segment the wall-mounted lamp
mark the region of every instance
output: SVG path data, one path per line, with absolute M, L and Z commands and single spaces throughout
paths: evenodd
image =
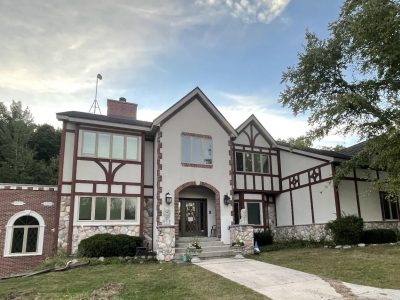
M 172 196 L 168 191 L 165 196 L 165 200 L 166 204 L 170 205 L 172 202 Z
M 230 197 L 226 194 L 225 196 L 224 194 L 224 203 L 225 205 L 229 205 L 231 201 Z

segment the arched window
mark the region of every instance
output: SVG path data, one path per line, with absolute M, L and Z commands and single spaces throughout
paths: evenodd
M 45 227 L 43 219 L 40 215 L 33 211 L 24 211 L 16 214 L 10 219 L 6 227 L 6 238 L 4 252 L 4 256 L 42 255 L 42 251 L 44 232 L 44 227 Z

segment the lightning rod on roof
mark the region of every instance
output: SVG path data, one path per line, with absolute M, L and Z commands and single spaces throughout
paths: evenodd
M 93 109 L 93 113 L 96 114 L 97 109 L 101 115 L 101 111 L 97 100 L 97 96 L 98 82 L 100 80 L 102 80 L 102 76 L 101 74 L 97 74 L 96 81 L 95 97 L 90 109 L 89 112 L 92 112 Z

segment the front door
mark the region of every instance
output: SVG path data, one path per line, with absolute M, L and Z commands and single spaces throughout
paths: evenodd
M 180 201 L 181 212 L 180 223 L 180 236 L 207 236 L 207 199 L 185 199 L 181 198 Z

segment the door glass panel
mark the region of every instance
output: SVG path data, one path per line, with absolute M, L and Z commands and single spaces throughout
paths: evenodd
M 96 197 L 95 210 L 95 220 L 106 220 L 107 214 L 107 198 L 105 197 Z
M 125 220 L 136 220 L 136 208 L 137 198 L 125 198 Z
M 80 199 L 79 216 L 79 220 L 91 220 L 91 214 L 92 202 L 92 198 L 90 197 L 81 197 Z
M 96 133 L 92 132 L 83 132 L 83 143 L 82 154 L 86 154 L 93 155 L 95 154 L 95 147 L 96 137 Z
M 137 160 L 138 158 L 138 138 L 136 137 L 127 137 L 127 146 L 126 155 L 126 159 L 131 160 Z
M 38 233 L 38 228 L 28 228 L 26 244 L 26 252 L 35 252 L 37 251 Z
M 24 228 L 15 228 L 13 229 L 13 233 L 12 246 L 11 253 L 20 253 L 22 252 L 24 233 Z
M 236 155 L 236 170 L 239 171 L 244 171 L 243 164 L 243 153 L 241 152 L 237 152 Z
M 121 220 L 122 199 L 123 198 L 111 198 L 110 201 L 110 220 Z
M 260 154 L 255 153 L 254 155 L 253 153 L 254 159 L 254 172 L 256 172 L 260 173 L 261 171 L 261 167 Z
M 108 134 L 99 134 L 98 137 L 98 157 L 107 158 L 109 158 L 110 154 L 110 135 Z
M 251 224 L 261 224 L 260 213 L 260 207 L 259 203 L 247 203 L 248 215 L 248 223 Z
M 124 136 L 113 135 L 113 139 L 112 154 L 112 158 L 117 159 L 123 159 L 124 157 Z

